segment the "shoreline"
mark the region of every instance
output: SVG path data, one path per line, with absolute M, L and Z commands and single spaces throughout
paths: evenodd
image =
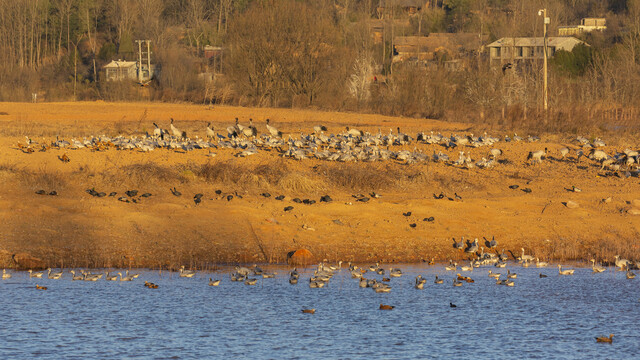
M 612 259 L 614 255 L 640 261 L 640 186 L 637 175 L 603 169 L 598 161 L 578 157 L 575 136 L 555 133 L 534 142 L 497 142 L 493 146 L 448 148 L 440 144 L 416 143 L 389 146 L 393 151 L 413 151 L 429 155 L 429 160 L 410 164 L 400 160 L 340 163 L 310 158 L 299 160 L 285 158 L 276 149 L 262 149 L 249 157 L 238 157 L 239 149 L 156 150 L 76 149 L 39 148 L 57 139 L 83 139 L 86 135 L 142 136 L 157 123 L 165 126 L 173 116 L 178 126 L 203 139 L 207 122 L 223 131 L 238 115 L 245 124 L 251 117 L 261 132 L 266 133 L 264 119 L 269 118 L 289 137 L 309 132 L 317 123 L 327 125 L 329 134 L 344 131 L 345 126 L 356 126 L 373 134 L 398 126 L 413 137 L 417 132 L 470 135 L 469 125 L 426 120 L 299 110 L 222 107 L 214 112 L 198 105 L 137 103 L 3 104 L 9 115 L 0 117 L 0 179 L 4 185 L 0 190 L 0 265 L 11 266 L 11 255 L 22 253 L 40 259 L 46 267 L 173 267 L 219 263 L 285 263 L 289 252 L 307 248 L 316 260 L 398 263 L 415 263 L 434 258 L 442 262 L 467 258 L 452 248 L 452 238 L 470 240 L 496 237 L 498 251 L 513 251 L 509 258 L 519 257 L 520 248 L 544 261 Z M 490 148 L 500 148 L 503 154 L 496 165 L 486 169 L 453 165 L 461 150 L 475 162 L 488 157 Z M 601 148 L 608 154 L 639 147 L 622 136 Z M 527 161 L 527 153 L 547 148 L 549 154 L 539 165 Z M 433 161 L 430 154 L 448 154 L 450 162 Z M 34 152 L 24 151 L 26 134 L 32 139 Z M 125 192 L 134 189 L 152 196 L 125 196 Z M 568 156 L 560 158 L 560 148 L 570 149 Z M 203 194 L 200 203 L 194 203 L 194 194 Z M 54 196 L 36 194 L 41 190 L 58 194 Z M 104 197 L 88 194 L 92 190 L 105 193 Z M 330 195 L 332 202 L 320 202 L 324 195 Z M 496 131 L 493 135 L 502 138 L 506 133 Z M 295 199 L 316 201 L 308 205 Z M 578 205 L 569 209 L 569 201 Z M 71 161 L 61 161 L 65 154 Z M 171 193 L 176 188 L 182 196 Z

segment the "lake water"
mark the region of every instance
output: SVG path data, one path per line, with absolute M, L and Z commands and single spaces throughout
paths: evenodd
M 335 275 L 326 288 L 312 289 L 307 285 L 311 269 L 303 272 L 297 285 L 288 284 L 288 268 L 262 266 L 266 270 L 279 272 L 275 279 L 260 279 L 255 287 L 229 281 L 229 270 L 211 273 L 201 272 L 191 279 L 164 272 L 141 271 L 141 276 L 132 282 L 94 282 L 72 281 L 66 272 L 63 280 L 29 279 L 26 272 L 13 272 L 13 278 L 0 282 L 0 298 L 2 321 L 0 328 L 0 359 L 43 359 L 136 358 L 171 359 L 215 358 L 236 359 L 414 359 L 418 358 L 471 359 L 493 358 L 502 359 L 596 358 L 601 359 L 639 358 L 640 350 L 640 277 L 629 281 L 621 271 L 592 274 L 589 268 L 576 268 L 575 276 L 559 276 L 555 267 L 545 269 L 509 267 L 518 274 L 514 287 L 499 286 L 487 275 L 489 270 L 505 274 L 507 269 L 485 267 L 462 273 L 473 278 L 475 283 L 452 287 L 453 274 L 441 266 L 401 265 L 405 275 L 391 280 L 391 293 L 375 293 L 371 288 L 361 288 L 345 269 Z M 428 278 L 424 290 L 416 290 L 413 286 L 417 273 Z M 593 337 L 615 333 L 613 344 L 598 344 Z M 208 277 L 223 279 L 219 287 L 207 286 Z M 397 306 L 392 312 L 378 310 L 381 303 Z M 148 289 L 142 285 L 146 280 L 159 284 L 159 289 Z M 433 284 L 435 274 L 446 280 L 442 285 Z M 316 308 L 315 315 L 301 313 L 302 308 Z M 35 290 L 35 283 L 49 287 L 47 291 Z M 369 272 L 367 278 L 382 278 Z M 548 274 L 548 278 L 539 278 L 539 273 Z M 450 308 L 452 301 L 458 308 Z

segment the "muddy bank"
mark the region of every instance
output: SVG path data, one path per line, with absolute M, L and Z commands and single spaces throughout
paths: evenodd
M 610 260 L 616 255 L 640 261 L 640 179 L 602 170 L 600 164 L 587 159 L 577 162 L 572 134 L 544 136 L 540 142 L 498 143 L 503 152 L 501 163 L 489 169 L 467 168 L 431 161 L 409 165 L 399 161 L 364 163 L 334 163 L 312 159 L 297 161 L 283 158 L 275 151 L 262 151 L 248 158 L 236 158 L 237 150 L 217 149 L 213 158 L 208 150 L 174 151 L 161 149 L 150 151 L 105 149 L 52 149 L 24 152 L 25 134 L 40 144 L 48 144 L 58 135 L 68 138 L 99 134 L 140 135 L 153 128 L 153 122 L 167 123 L 171 115 L 189 132 L 202 135 L 209 120 L 219 129 L 231 124 L 234 115 L 261 120 L 270 116 L 284 133 L 296 136 L 322 122 L 332 133 L 350 124 L 375 133 L 381 127 L 401 126 L 407 134 L 421 131 L 464 132 L 465 124 L 366 115 L 225 107 L 213 112 L 191 105 L 160 104 L 10 104 L 3 107 L 11 115 L 3 117 L 0 146 L 0 259 L 6 267 L 17 266 L 11 256 L 22 253 L 39 260 L 44 267 L 152 267 L 177 268 L 182 264 L 200 269 L 218 263 L 285 263 L 289 252 L 307 248 L 315 260 L 370 262 L 406 262 L 462 260 L 469 256 L 453 248 L 452 238 L 470 240 L 496 237 L 497 251 L 518 256 L 522 249 L 542 260 L 587 260 L 592 258 Z M 456 160 L 460 149 L 447 149 L 439 145 L 421 144 L 395 148 L 421 151 L 427 154 L 441 152 Z M 533 166 L 526 160 L 528 152 L 548 148 L 549 158 Z M 621 139 L 605 139 L 613 144 L 603 148 L 607 153 L 637 145 Z M 488 157 L 488 148 L 462 148 L 473 159 Z M 561 160 L 559 150 L 568 145 L 573 151 Z M 126 196 L 127 190 L 138 190 L 138 196 Z M 200 204 L 194 201 L 194 194 L 203 194 Z M 91 195 L 87 190 L 106 194 L 102 197 Z M 313 205 L 293 200 L 314 200 Z M 319 201 L 328 194 L 332 202 Z M 59 160 L 66 154 L 70 162 Z

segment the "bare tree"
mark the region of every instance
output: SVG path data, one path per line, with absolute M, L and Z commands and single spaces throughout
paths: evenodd
M 373 76 L 373 59 L 370 54 L 361 54 L 355 61 L 353 65 L 353 72 L 349 78 L 347 86 L 352 97 L 356 99 L 358 103 L 358 106 L 369 99 L 371 94 L 370 88 Z

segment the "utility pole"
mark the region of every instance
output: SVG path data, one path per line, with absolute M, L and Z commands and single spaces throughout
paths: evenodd
M 543 107 L 546 113 L 548 109 L 548 67 L 547 63 L 548 59 L 548 49 L 547 30 L 547 26 L 550 22 L 550 18 L 547 15 L 547 9 L 543 9 L 538 12 L 538 16 L 543 16 L 543 53 L 544 57 L 543 62 Z
M 142 44 L 143 40 L 135 40 L 138 46 L 138 82 L 141 83 L 142 83 L 143 78 L 142 80 L 143 73 L 142 68 Z
M 150 58 L 151 54 L 150 45 L 151 40 L 134 40 L 138 45 L 138 82 L 142 83 L 146 80 L 150 80 L 152 76 Z M 143 56 L 146 56 L 146 62 L 147 63 L 143 64 Z M 145 77 L 145 67 L 147 74 Z M 146 44 L 146 49 L 144 47 Z

